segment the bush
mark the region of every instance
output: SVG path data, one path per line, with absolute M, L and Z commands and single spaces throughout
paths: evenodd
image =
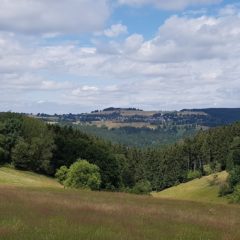
M 94 190 L 98 190 L 100 188 L 101 180 L 100 171 L 99 167 L 94 164 L 90 164 L 88 161 L 84 160 L 78 160 L 77 162 L 73 163 L 70 167 L 68 171 L 66 180 L 64 181 L 64 185 L 68 187 L 75 188 L 82 188 Z
M 196 170 L 194 171 L 190 170 L 187 175 L 187 179 L 190 180 L 197 179 L 195 178 L 200 178 L 202 175 L 200 171 Z
M 58 169 L 55 175 L 55 176 L 58 180 L 58 182 L 64 185 L 65 180 L 66 182 L 68 172 L 69 170 L 66 166 L 62 166 L 62 167 L 59 168 L 61 169 Z
M 236 203 L 240 203 L 240 184 L 239 184 L 235 186 L 234 191 L 231 197 L 231 202 Z
M 210 165 L 211 164 L 207 164 L 203 166 L 204 175 L 209 175 L 213 173 L 213 171 Z
M 203 168 L 204 175 L 208 175 L 222 171 L 221 170 L 221 164 L 217 162 L 215 162 L 213 163 L 204 165 Z
M 150 194 L 150 193 L 152 190 L 151 183 L 149 181 L 145 180 L 140 180 L 142 181 L 137 182 L 135 186 L 133 188 L 131 192 L 135 194 Z
M 219 197 L 225 196 L 233 192 L 232 188 L 230 187 L 228 182 L 223 182 L 225 183 L 221 183 L 220 186 L 218 195 L 221 196 Z

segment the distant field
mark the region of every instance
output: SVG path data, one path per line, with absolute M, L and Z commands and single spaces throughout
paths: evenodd
M 50 178 L 27 171 L 20 171 L 6 167 L 0 167 L 0 185 L 23 186 L 21 187 L 44 187 L 57 188 L 61 188 L 61 185 L 54 179 Z
M 105 122 L 97 121 L 93 121 L 91 125 L 96 125 L 94 126 L 100 127 L 105 126 L 110 129 L 114 128 L 127 127 L 141 128 L 145 127 L 147 128 L 156 129 L 157 127 L 156 125 L 152 125 L 144 122 L 129 122 L 125 123 L 112 121 L 103 121 Z
M 223 203 L 227 203 L 228 201 L 226 198 L 218 197 L 219 186 L 217 185 L 210 185 L 210 183 L 213 179 L 214 174 L 209 176 L 205 176 L 200 179 L 196 179 L 189 182 L 178 185 L 157 193 L 152 194 L 154 197 L 172 199 L 184 200 L 199 201 L 204 202 Z M 228 175 L 226 171 L 219 173 L 218 172 L 216 181 L 219 182 L 225 182 Z
M 240 218 L 240 206 L 225 204 L 216 204 L 204 202 L 199 202 L 169 199 L 160 199 L 149 196 L 138 196 L 121 193 L 101 192 L 95 192 L 64 189 L 59 187 L 57 184 L 55 188 L 45 188 L 46 185 L 52 186 L 54 180 L 47 180 L 47 178 L 26 172 L 21 172 L 10 169 L 3 168 L 0 172 L 0 239 L 5 240 L 75 240 L 143 240 L 240 240 L 240 230 L 239 226 Z M 26 179 L 36 179 L 40 178 L 40 182 L 44 182 L 43 187 L 39 188 L 40 184 L 36 184 L 36 187 L 29 188 L 16 186 L 16 180 L 12 181 L 12 176 L 23 184 L 24 181 L 28 182 L 28 186 L 34 186 Z
M 145 116 L 152 116 L 157 113 L 159 113 L 159 111 L 138 111 L 134 110 L 136 111 L 128 110 L 115 110 L 111 111 L 104 111 L 93 113 L 90 114 L 95 115 L 106 115 L 118 112 L 121 113 L 122 116 L 132 116 L 136 115 Z

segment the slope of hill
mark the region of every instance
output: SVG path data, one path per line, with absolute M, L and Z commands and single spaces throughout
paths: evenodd
M 216 174 L 217 177 L 214 177 L 215 174 L 214 174 L 207 176 L 205 176 L 199 179 L 195 179 L 186 183 L 180 184 L 176 186 L 166 189 L 160 192 L 156 192 L 152 194 L 154 197 L 166 199 L 186 200 L 195 201 L 205 202 L 222 203 L 227 203 L 228 201 L 227 199 L 222 197 L 218 197 L 219 185 L 220 184 L 226 181 L 228 175 L 225 171 Z
M 35 173 L 27 171 L 21 171 L 17 170 L 7 167 L 0 167 L 0 185 L 23 186 L 21 187 L 40 187 L 45 188 L 43 187 L 52 188 L 61 188 L 61 185 L 54 179 L 41 175 L 39 175 Z
M 240 207 L 235 205 L 225 205 L 214 203 L 208 203 L 193 201 L 176 200 L 178 197 L 174 199 L 162 199 L 145 196 L 130 195 L 123 193 L 101 192 L 96 192 L 77 190 L 61 189 L 55 181 L 29 172 L 18 171 L 4 167 L 0 169 L 0 239 L 9 240 L 33 239 L 60 240 L 66 239 L 117 240 L 123 239 L 144 240 L 156 239 L 163 240 L 167 239 L 170 240 L 182 239 L 187 240 L 206 239 L 215 240 L 238 240 L 240 237 L 239 223 L 240 219 Z M 219 177 L 224 179 L 226 174 L 222 172 Z M 32 188 L 22 187 L 28 186 Z

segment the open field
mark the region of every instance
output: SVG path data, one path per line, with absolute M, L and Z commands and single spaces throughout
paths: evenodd
M 240 207 L 232 205 L 227 205 L 170 200 L 162 200 L 149 197 L 137 196 L 120 193 L 105 193 L 82 191 L 77 191 L 58 189 L 52 190 L 40 189 L 32 189 L 4 186 L 0 186 L 0 240 L 17 239 L 54 239 L 58 240 L 63 239 L 142 239 L 174 239 L 191 240 L 224 239 L 228 240 L 233 239 L 240 240 L 240 231 L 239 227 L 240 217 Z
M 124 239 L 135 240 L 153 239 L 162 240 L 236 240 L 240 239 L 240 230 L 239 226 L 240 218 L 240 206 L 225 204 L 216 204 L 204 202 L 199 202 L 169 199 L 164 199 L 154 198 L 150 196 L 138 196 L 121 193 L 99 192 L 81 191 L 58 188 L 57 184 L 55 188 L 46 188 L 48 184 L 44 184 L 40 188 L 28 182 L 28 188 L 14 185 L 10 186 L 10 175 L 16 170 L 10 169 L 11 174 L 6 173 L 6 169 L 1 169 L 0 178 L 2 183 L 3 175 L 7 179 L 4 184 L 0 183 L 0 240 L 39 240 L 61 240 L 66 239 L 101 240 L 126 240 Z M 24 171 L 23 178 L 32 178 L 32 174 Z M 48 183 L 49 179 L 39 176 L 42 182 Z M 21 180 L 20 172 L 17 170 L 18 179 Z
M 210 182 L 213 181 L 214 174 L 212 175 L 203 177 L 199 179 L 196 179 L 186 183 L 180 184 L 178 185 L 162 191 L 160 192 L 156 192 L 152 194 L 154 197 L 161 198 L 170 199 L 183 200 L 198 201 L 205 202 L 222 203 L 226 203 L 229 201 L 225 198 L 219 197 L 218 196 L 219 187 L 218 184 L 211 185 Z M 225 182 L 228 175 L 227 172 L 223 171 L 225 172 L 218 173 L 216 179 L 217 183 Z
M 152 125 L 148 123 L 144 122 L 129 122 L 123 123 L 125 122 L 106 121 L 94 121 L 89 125 L 94 125 L 98 127 L 106 126 L 108 129 L 124 127 L 128 127 L 141 128 L 145 128 L 156 129 L 157 127 L 156 125 Z

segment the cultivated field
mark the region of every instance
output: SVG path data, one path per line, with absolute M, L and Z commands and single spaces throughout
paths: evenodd
M 227 240 L 240 239 L 240 207 L 235 205 L 219 204 L 181 200 L 167 199 L 160 199 L 148 196 L 138 196 L 121 193 L 99 192 L 68 190 L 57 187 L 53 188 L 40 187 L 32 186 L 28 183 L 26 188 L 5 183 L 11 180 L 6 180 L 4 184 L 0 184 L 0 240 L 23 240 L 38 239 L 45 240 L 52 239 L 60 240 L 64 239 L 103 240 L 125 239 L 134 240 L 154 239 L 173 240 L 220 240 L 222 239 Z M 41 178 L 42 183 L 50 180 Z M 30 174 L 30 179 L 35 174 Z

